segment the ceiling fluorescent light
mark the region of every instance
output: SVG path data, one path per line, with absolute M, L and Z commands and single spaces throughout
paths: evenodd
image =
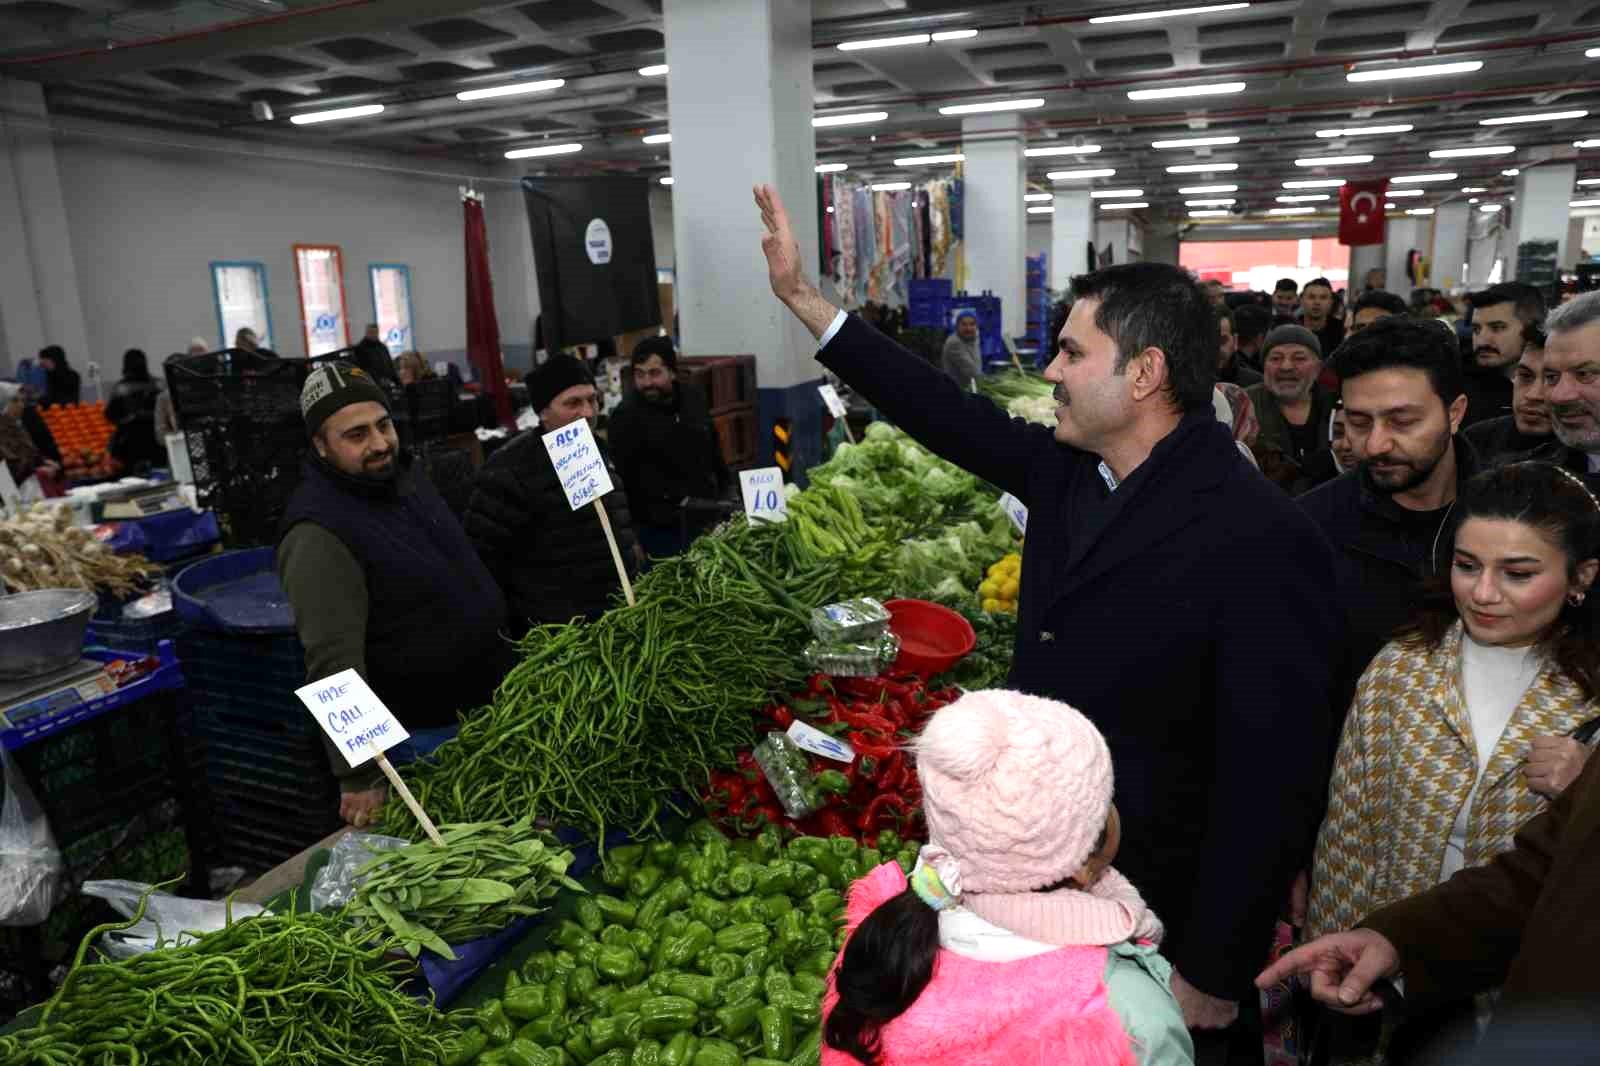
M 893 182 L 878 183 L 868 186 L 873 191 L 903 191 L 912 188 L 912 183 L 908 181 Z
M 1102 203 L 1099 205 L 1102 210 L 1129 209 L 1147 208 L 1149 206 L 1148 202 L 1140 201 L 1134 202 Z
M 1174 149 L 1232 145 L 1240 143 L 1240 136 L 1217 136 L 1215 137 L 1199 137 L 1154 141 L 1151 146 L 1156 149 Z
M 1376 126 L 1318 130 L 1315 135 L 1320 138 L 1342 138 L 1405 133 L 1414 130 L 1413 124 L 1378 125 Z
M 1235 192 L 1239 186 L 1231 184 L 1217 184 L 1215 185 L 1207 185 L 1180 187 L 1178 191 L 1181 195 Z
M 814 169 L 816 173 L 837 173 L 848 169 L 848 164 L 841 162 L 817 163 Z
M 957 30 L 942 31 L 931 33 L 931 39 L 935 42 L 969 39 L 976 37 L 979 31 L 975 29 L 961 29 Z
M 1033 206 L 1026 209 L 1028 214 L 1049 214 L 1054 212 L 1054 206 Z
M 1090 192 L 1091 198 L 1100 199 L 1135 199 L 1144 195 L 1144 191 L 1140 189 L 1097 189 Z
M 1306 180 L 1292 180 L 1282 182 L 1283 187 L 1289 189 L 1310 189 L 1342 187 L 1345 183 L 1344 179 L 1308 179 Z
M 882 111 L 830 115 L 814 117 L 811 124 L 815 127 L 830 127 L 863 124 L 881 121 L 887 119 L 889 113 Z
M 1398 205 L 1392 202 L 1386 202 L 1384 206 L 1386 210 L 1393 210 L 1398 208 Z
M 1516 147 L 1509 145 L 1487 145 L 1433 150 L 1428 153 L 1431 158 L 1448 158 L 1493 156 L 1509 154 L 1516 151 Z
M 1070 170 L 1049 172 L 1046 176 L 1049 180 L 1058 181 L 1114 176 L 1117 171 L 1113 168 L 1100 168 L 1096 169 L 1088 169 Z
M 1507 116 L 1484 119 L 1479 121 L 1479 125 L 1486 126 L 1493 126 L 1556 121 L 1576 119 L 1585 117 L 1590 113 L 1586 110 L 1569 110 L 1552 112 Z
M 1520 173 L 1520 168 L 1509 168 L 1501 171 L 1501 175 L 1509 177 L 1517 177 Z
M 363 117 L 382 113 L 385 109 L 383 104 L 372 104 L 359 106 L 293 115 L 289 120 L 294 125 L 305 125 Z
M 1487 187 L 1475 186 L 1469 186 L 1460 188 L 1459 192 L 1463 194 L 1468 194 L 1479 193 L 1487 191 Z M 1583 185 L 1583 182 L 1578 183 Z
M 1247 2 L 1234 2 L 1192 7 L 1180 8 L 1156 11 L 1090 17 L 1089 24 L 1105 24 L 1151 20 L 1242 9 L 1252 6 Z
M 1418 78 L 1475 72 L 1483 67 L 1483 62 L 1478 60 L 1432 64 L 1410 67 L 1393 67 L 1354 71 L 1347 74 L 1347 82 L 1369 82 Z
M 1600 207 L 1600 199 L 1587 199 L 1583 200 L 1574 200 L 1569 202 L 1569 207 L 1576 208 L 1587 208 Z
M 646 66 L 638 69 L 639 75 L 646 77 L 652 77 L 663 76 L 667 74 L 669 70 L 669 66 L 665 64 Z
M 1102 146 L 1095 144 L 1086 144 L 1084 145 L 1076 145 L 1030 148 L 1024 149 L 1024 157 L 1047 157 L 1065 155 L 1097 154 L 1102 150 Z
M 1589 186 L 1600 185 L 1600 178 L 1587 178 L 1585 179 L 1580 179 L 1575 183 L 1580 186 Z M 1468 191 L 1463 188 L 1463 192 Z
M 1312 202 L 1327 201 L 1331 199 L 1330 194 L 1301 194 L 1299 195 L 1279 195 L 1275 197 L 1276 202 L 1287 203 Z
M 1580 149 L 1587 149 L 1600 148 L 1600 140 L 1594 139 L 1582 140 L 1574 142 L 1574 147 Z
M 946 106 L 939 109 L 941 115 L 954 115 L 1023 110 L 1043 107 L 1045 102 L 1042 98 L 1025 98 Z
M 1584 54 L 1586 58 L 1600 58 L 1600 48 L 1591 48 L 1586 50 Z
M 1127 94 L 1128 99 L 1136 101 L 1181 98 L 1193 96 L 1223 95 L 1243 92 L 1247 86 L 1245 82 L 1227 82 L 1191 86 L 1169 87 L 1157 89 L 1131 90 Z
M 671 176 L 664 176 L 658 179 L 660 184 L 666 186 L 672 186 L 674 183 L 674 178 Z
M 1367 164 L 1373 161 L 1374 156 L 1369 154 L 1296 158 L 1295 165 L 1301 167 L 1312 167 Z
M 566 81 L 560 78 L 516 83 L 486 88 L 466 90 L 455 94 L 458 101 L 469 101 L 550 91 L 563 87 Z
M 1503 205 L 1497 204 L 1481 204 L 1478 209 L 1481 213 L 1500 213 L 1503 209 Z
M 1414 197 L 1426 195 L 1426 190 L 1420 189 L 1389 189 L 1386 194 L 1389 198 L 1404 197 Z
M 1053 194 L 1040 192 L 1042 193 L 1026 193 L 1024 196 L 1024 202 L 1044 202 L 1053 200 Z
M 544 145 L 512 150 L 505 153 L 505 159 L 515 159 L 565 154 L 581 151 L 583 146 L 578 143 L 563 143 L 565 144 Z
M 1209 198 L 1203 199 L 1185 200 L 1185 207 L 1220 207 L 1231 206 L 1238 201 L 1234 198 Z
M 1188 212 L 1189 217 L 1197 218 L 1208 217 L 1227 217 L 1232 213 L 1227 210 L 1207 210 L 1192 210 Z
M 1415 216 L 1425 216 L 1435 214 L 1435 208 L 1419 208 L 1407 209 L 1405 214 Z
M 1231 171 L 1238 169 L 1238 164 L 1232 162 L 1222 163 L 1209 163 L 1187 164 L 1168 166 L 1166 169 L 1168 173 L 1197 173 Z
M 671 143 L 671 133 L 664 134 L 657 134 L 647 135 L 640 139 L 645 144 L 650 145 Z
M 951 154 L 905 157 L 897 158 L 893 161 L 895 166 L 902 167 L 949 164 L 964 161 L 964 153 L 953 153 Z
M 1480 202 L 1480 198 L 1476 197 L 1471 197 L 1467 200 L 1468 204 L 1476 204 Z
M 1418 184 L 1454 181 L 1458 175 L 1454 172 L 1441 172 L 1395 176 L 1389 179 L 1391 184 Z
M 923 44 L 929 43 L 931 39 L 929 34 L 923 33 L 838 43 L 837 50 L 846 51 L 865 50 Z
M 1271 215 L 1294 215 L 1315 213 L 1318 208 L 1310 207 L 1285 207 L 1267 209 L 1266 214 Z

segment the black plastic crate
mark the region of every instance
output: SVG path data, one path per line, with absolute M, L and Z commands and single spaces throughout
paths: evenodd
M 122 616 L 120 606 L 114 614 L 103 617 L 98 615 L 91 619 L 86 637 L 86 644 L 119 650 L 155 654 L 160 640 L 178 640 L 187 627 L 174 609 L 146 618 L 129 618 Z

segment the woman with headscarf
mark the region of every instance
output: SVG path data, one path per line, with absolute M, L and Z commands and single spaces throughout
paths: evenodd
M 41 400 L 41 406 L 47 407 L 59 404 L 76 404 L 80 402 L 81 382 L 80 375 L 69 366 L 64 349 L 57 345 L 51 345 L 39 351 L 39 364 L 47 373 L 47 385 L 45 393 Z
M 155 427 L 157 402 L 163 390 L 149 372 L 146 354 L 140 349 L 128 349 L 123 356 L 123 375 L 114 388 L 106 408 L 106 419 L 116 426 L 110 445 L 111 454 L 129 468 L 160 463 L 165 455 L 164 445 L 157 439 Z
M 41 473 L 48 479 L 59 473 L 60 467 L 40 451 L 22 421 L 24 403 L 21 385 L 0 381 L 0 461 L 5 463 L 12 479 L 19 486 L 30 478 Z

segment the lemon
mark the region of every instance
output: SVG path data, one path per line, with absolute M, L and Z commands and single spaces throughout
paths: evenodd
M 1000 585 L 999 590 L 998 598 L 1004 601 L 1014 602 L 1018 598 L 1020 586 L 1018 581 L 1013 578 L 1008 578 Z
M 983 610 L 987 613 L 1000 613 L 1004 608 L 999 600 L 992 598 L 984 598 L 981 605 Z
M 986 600 L 1000 598 L 1000 590 L 1002 585 L 1002 581 L 992 578 L 981 583 L 978 589 L 979 598 Z

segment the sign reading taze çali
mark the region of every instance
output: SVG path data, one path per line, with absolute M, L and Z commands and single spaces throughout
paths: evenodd
M 297 696 L 353 768 L 407 739 L 410 735 L 354 669 L 347 669 L 295 690 Z

